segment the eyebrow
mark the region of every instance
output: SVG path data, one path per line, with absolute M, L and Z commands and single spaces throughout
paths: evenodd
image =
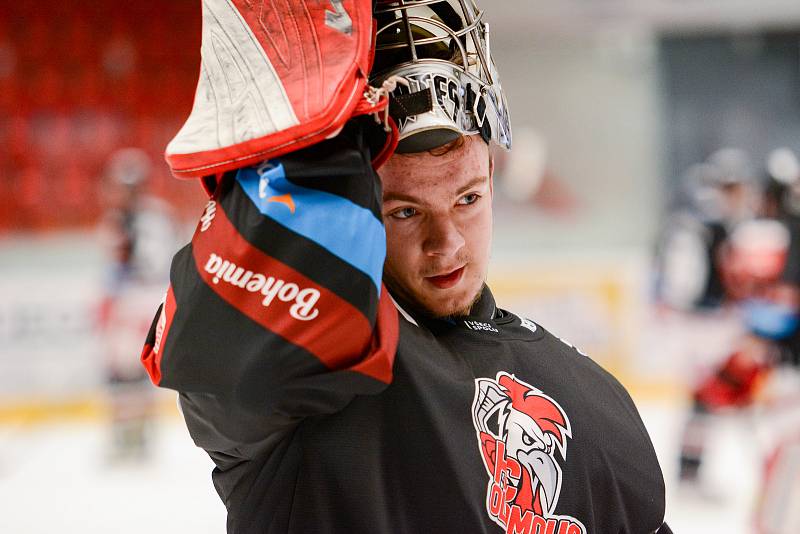
M 420 198 L 401 193 L 388 193 L 383 198 L 384 203 L 391 201 L 403 201 L 415 203 L 420 203 Z M 476 186 L 484 183 L 488 181 L 488 177 L 484 176 L 476 177 L 456 191 L 456 196 L 458 196 L 470 189 Z
M 478 185 L 482 185 L 484 183 L 488 181 L 488 177 L 484 176 L 480 176 L 475 178 L 457 190 L 456 196 L 457 196 Z

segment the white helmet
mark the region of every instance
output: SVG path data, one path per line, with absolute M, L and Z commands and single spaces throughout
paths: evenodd
M 397 122 L 400 134 L 399 152 L 418 152 L 444 145 L 462 135 L 480 134 L 487 143 L 493 141 L 507 150 L 511 145 L 511 132 L 508 108 L 490 52 L 488 24 L 482 21 L 483 14 L 473 0 L 377 0 L 375 15 L 378 24 L 375 61 L 372 71 L 372 85 L 378 85 L 393 79 L 399 82 L 391 97 L 390 114 Z

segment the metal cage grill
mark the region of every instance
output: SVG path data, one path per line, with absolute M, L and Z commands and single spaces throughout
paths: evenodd
M 487 142 L 494 141 L 506 148 L 510 148 L 511 138 L 507 107 L 489 49 L 489 27 L 474 0 L 378 0 L 374 13 L 377 22 L 376 53 L 372 76 L 374 82 L 381 82 L 395 75 L 405 79 L 411 89 L 399 88 L 393 95 L 404 109 L 398 121 L 402 141 L 418 134 L 430 138 L 424 143 L 412 143 L 415 150 L 429 143 L 447 141 L 454 134 L 480 133 Z

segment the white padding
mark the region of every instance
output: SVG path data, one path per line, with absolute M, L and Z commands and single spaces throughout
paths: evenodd
M 203 0 L 203 27 L 201 51 L 201 71 L 192 112 L 183 127 L 167 147 L 167 154 L 186 154 L 217 149 L 237 144 L 297 125 L 298 121 L 284 88 L 270 61 L 253 33 L 230 0 Z

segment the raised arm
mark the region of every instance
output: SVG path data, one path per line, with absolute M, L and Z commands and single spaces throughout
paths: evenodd
M 201 218 L 191 243 L 178 252 L 172 263 L 170 288 L 151 328 L 142 359 L 154 383 L 186 393 L 211 394 L 231 407 L 262 415 L 279 415 L 285 421 L 339 410 L 356 395 L 380 392 L 390 381 L 397 336 L 397 314 L 381 280 L 385 251 L 385 236 L 380 216 L 380 185 L 372 167 L 361 124 L 352 123 L 335 139 L 281 158 L 225 174 Z

